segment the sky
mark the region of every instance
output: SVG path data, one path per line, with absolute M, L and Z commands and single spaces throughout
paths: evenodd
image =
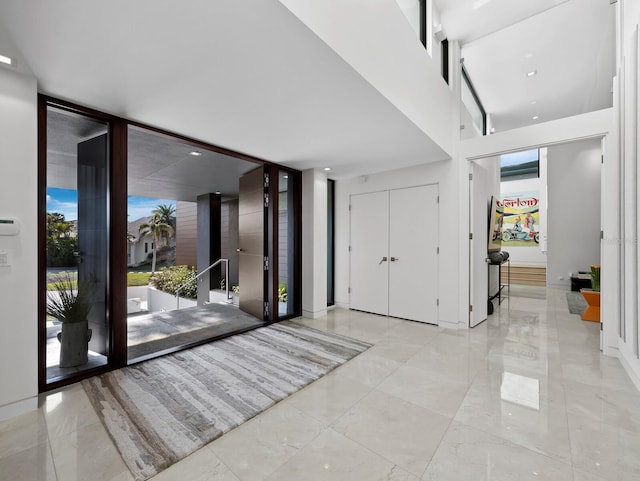
M 67 221 L 77 220 L 77 191 L 68 189 L 52 188 L 47 188 L 47 212 L 55 212 L 62 213 Z M 176 202 L 174 200 L 128 196 L 128 218 L 129 222 L 151 215 L 152 211 L 159 205 L 166 204 L 170 204 L 175 206 Z
M 501 167 L 509 166 L 538 160 L 538 149 L 534 149 L 532 150 L 523 151 L 502 155 L 500 156 L 501 162 Z

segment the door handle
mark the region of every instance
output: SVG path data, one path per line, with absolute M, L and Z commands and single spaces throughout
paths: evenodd
M 400 259 L 396 257 L 392 257 L 390 258 L 391 262 L 394 262 L 399 260 Z
M 385 255 L 380 261 L 378 265 L 382 264 L 382 262 L 386 262 L 387 261 L 387 257 Z

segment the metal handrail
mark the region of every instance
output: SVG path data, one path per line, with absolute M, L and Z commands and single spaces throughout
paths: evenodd
M 225 280 L 226 296 L 227 300 L 231 299 L 229 295 L 229 259 L 221 258 L 206 268 L 184 284 L 179 287 L 176 291 L 176 308 L 179 309 L 179 303 L 180 299 L 179 294 L 182 289 L 189 285 L 197 279 L 222 262 L 226 263 L 225 264 Z

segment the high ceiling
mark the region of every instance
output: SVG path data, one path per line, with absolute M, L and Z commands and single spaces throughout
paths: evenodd
M 277 0 L 255 2 L 192 0 L 177 2 L 173 0 L 120 0 L 81 2 L 74 0 L 1 0 L 0 5 L 0 30 L 6 30 L 20 53 L 19 65 L 28 66 L 39 82 L 39 90 L 50 95 L 256 157 L 297 168 L 332 167 L 334 178 L 348 177 L 444 159 L 448 156 L 419 128 Z
M 495 131 L 501 131 L 611 107 L 612 103 L 611 90 L 615 67 L 615 6 L 607 0 L 434 0 L 440 12 L 443 30 L 449 39 L 461 41 L 464 63 L 486 111 L 490 114 Z M 536 75 L 528 77 L 526 73 L 536 71 Z
M 331 167 L 333 178 L 345 178 L 445 159 L 449 156 L 403 113 L 277 0 L 254 2 L 188 0 L 187 4 L 170 0 L 112 0 L 108 2 L 78 2 L 74 0 L 3 0 L 0 4 L 0 45 L 16 51 L 19 71 L 34 73 L 41 92 L 229 149 L 296 168 Z M 434 0 L 447 38 L 461 41 L 464 63 L 497 132 L 501 131 L 612 106 L 611 87 L 615 60 L 614 9 L 609 0 Z M 525 73 L 535 70 L 538 74 L 528 78 Z

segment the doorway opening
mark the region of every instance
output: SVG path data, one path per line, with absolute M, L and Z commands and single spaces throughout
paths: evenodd
M 41 392 L 61 387 L 89 376 L 299 315 L 301 311 L 301 173 L 269 162 L 42 95 L 39 100 L 39 388 Z M 62 353 L 70 342 L 80 358 Z
M 579 277 L 586 278 L 590 288 L 590 267 L 601 263 L 601 222 L 602 138 L 597 138 L 570 141 L 473 161 L 472 165 L 477 162 L 488 173 L 489 179 L 487 196 L 497 195 L 503 211 L 503 220 L 500 231 L 501 250 L 509 252 L 509 267 L 503 263 L 502 273 L 483 262 L 483 253 L 471 258 L 471 293 L 480 284 L 474 279 L 484 276 L 489 269 L 489 284 L 487 289 L 490 297 L 500 289 L 500 277 L 503 284 L 510 279 L 510 296 L 541 298 L 545 297 L 547 288 L 559 289 L 567 292 L 567 301 L 571 306 L 572 292 L 578 287 L 575 280 Z M 479 242 L 486 243 L 487 238 L 481 234 Z M 478 220 L 471 209 L 471 221 Z M 482 308 L 481 300 L 474 302 Z M 493 303 L 496 308 L 498 304 L 494 299 Z
M 239 310 L 240 299 L 250 294 L 250 284 L 245 280 L 241 293 L 239 277 L 241 257 L 240 240 L 242 229 L 253 228 L 243 223 L 240 207 L 248 194 L 241 189 L 241 179 L 258 168 L 254 162 L 234 158 L 207 148 L 194 146 L 185 141 L 138 126 L 128 126 L 127 330 L 127 355 L 129 364 L 194 342 L 226 336 L 264 325 L 263 319 Z M 262 305 L 264 294 L 262 287 L 263 268 L 245 265 L 249 281 L 259 275 L 260 289 L 256 294 Z M 263 178 L 259 173 L 259 216 L 263 217 Z M 252 232 L 263 245 L 264 230 Z

